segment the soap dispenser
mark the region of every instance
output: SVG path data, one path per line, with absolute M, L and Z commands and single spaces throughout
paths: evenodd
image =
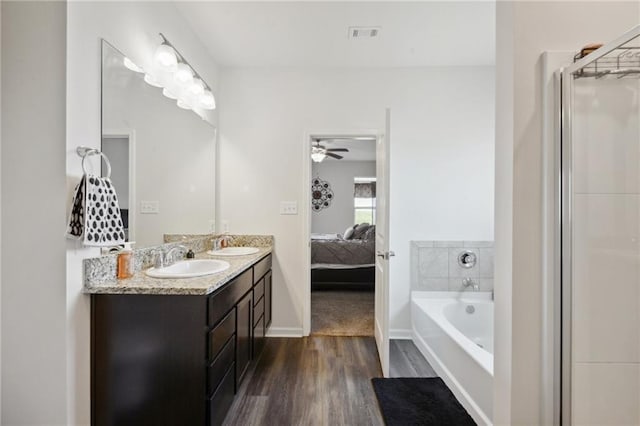
M 124 242 L 124 248 L 118 253 L 117 262 L 117 279 L 125 279 L 133 277 L 134 267 L 134 262 L 132 246 L 133 242 Z

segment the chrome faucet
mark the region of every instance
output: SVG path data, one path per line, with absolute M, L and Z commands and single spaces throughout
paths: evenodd
M 154 263 L 154 268 L 160 268 L 168 266 L 176 262 L 173 256 L 175 251 L 181 250 L 184 254 L 189 250 L 183 245 L 178 245 L 171 248 L 165 253 L 160 249 L 155 251 L 156 255 Z
M 470 278 L 464 278 L 462 282 L 463 286 L 466 288 L 472 287 L 473 291 L 479 291 L 479 286 L 477 282 Z

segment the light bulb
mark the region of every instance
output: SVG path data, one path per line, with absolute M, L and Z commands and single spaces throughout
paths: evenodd
M 139 67 L 128 58 L 126 56 L 123 61 L 124 66 L 128 69 L 137 73 L 143 73 L 144 71 L 143 69 Z
M 173 48 L 169 45 L 162 43 L 156 50 L 154 55 L 154 59 L 157 65 L 158 65 L 165 70 L 172 71 L 176 69 L 177 63 L 177 57 L 175 52 Z
M 325 159 L 326 155 L 321 153 L 312 153 L 311 156 L 312 161 L 317 162 L 321 162 Z
M 166 97 L 170 99 L 175 100 L 177 99 L 177 96 L 175 95 L 166 88 L 164 88 L 162 92 L 162 94 Z
M 193 79 L 192 83 L 188 86 L 188 90 L 191 95 L 196 96 L 202 95 L 205 89 L 205 86 L 202 80 L 195 78 L 197 79 Z
M 145 74 L 144 81 L 148 84 L 155 87 L 162 87 L 162 85 L 150 74 Z
M 311 159 L 315 162 L 322 162 L 326 157 L 326 152 L 324 149 L 317 147 L 312 147 Z
M 215 98 L 210 90 L 205 90 L 200 96 L 200 103 L 203 108 L 208 110 L 212 110 L 216 108 Z
M 193 79 L 193 73 L 191 69 L 187 64 L 183 63 L 179 63 L 174 74 L 174 79 L 178 84 L 188 86 L 192 83 Z
M 192 109 L 190 105 L 184 101 L 180 99 L 177 100 L 177 105 L 178 107 L 186 110 L 190 110 Z

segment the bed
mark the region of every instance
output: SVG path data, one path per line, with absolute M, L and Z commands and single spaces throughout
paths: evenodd
M 345 239 L 341 234 L 312 234 L 311 245 L 311 281 L 313 290 L 322 289 L 373 288 L 375 280 L 375 226 L 367 226 L 369 232 L 362 232 L 354 238 Z

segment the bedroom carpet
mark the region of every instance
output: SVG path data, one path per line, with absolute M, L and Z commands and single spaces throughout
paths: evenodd
M 374 336 L 374 292 L 350 291 L 313 291 L 311 295 L 311 308 L 312 312 L 311 325 L 311 335 L 320 336 Z

